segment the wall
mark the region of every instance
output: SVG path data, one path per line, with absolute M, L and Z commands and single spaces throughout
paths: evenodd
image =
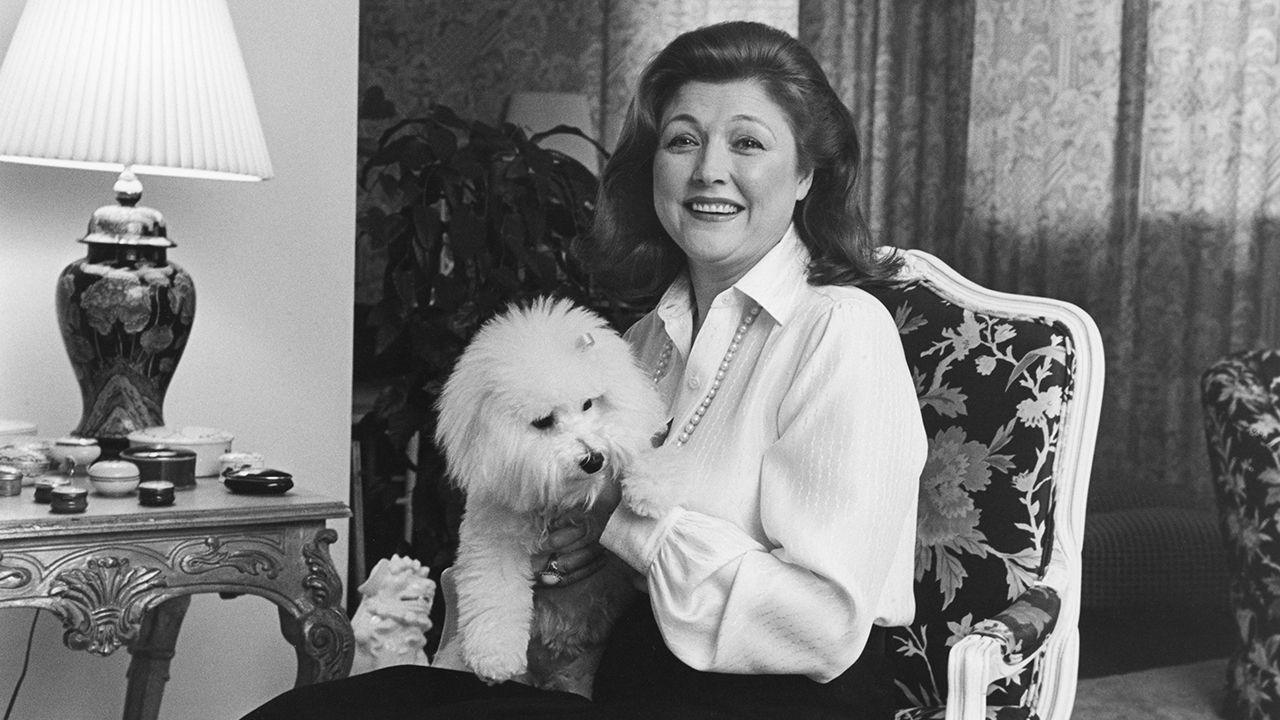
M 251 184 L 144 177 L 144 203 L 163 211 L 177 246 L 170 256 L 193 274 L 200 297 L 192 338 L 168 393 L 165 418 L 169 423 L 210 425 L 234 431 L 238 449 L 263 451 L 271 464 L 292 471 L 301 486 L 346 499 L 349 444 L 358 0 L 228 0 L 276 171 L 274 180 Z M 0 417 L 33 420 L 47 436 L 66 433 L 78 421 L 79 394 L 56 327 L 53 309 L 53 282 L 63 266 L 84 253 L 77 242 L 94 207 L 111 202 L 112 175 L 0 163 Z M 161 717 L 185 720 L 234 718 L 292 685 L 295 663 L 292 648 L 280 637 L 274 607 L 260 597 L 221 601 L 215 596 L 195 598 L 180 637 Z M 122 707 L 128 654 L 123 650 L 106 659 L 64 649 L 58 622 L 42 613 L 28 675 L 13 715 L 24 720 L 113 717 Z M 0 696 L 6 699 L 19 673 L 30 610 L 0 610 Z M 6 49 L 23 3 L 0 2 L 0 52 Z M 347 522 L 330 523 L 343 537 L 334 550 L 338 568 L 345 569 Z

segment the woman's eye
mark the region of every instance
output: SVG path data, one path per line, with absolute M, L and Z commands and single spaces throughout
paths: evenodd
M 590 409 L 593 405 L 593 399 L 588 399 L 582 404 L 582 409 L 584 412 Z
M 530 423 L 532 427 L 540 430 L 544 430 L 550 428 L 554 424 L 555 420 L 554 414 L 549 414 L 534 420 Z
M 670 149 L 681 149 L 693 147 L 696 145 L 695 139 L 688 135 L 682 134 L 673 137 L 666 142 L 666 147 Z
M 734 146 L 739 149 L 748 150 L 764 150 L 764 145 L 754 138 L 750 137 L 742 137 L 734 141 Z

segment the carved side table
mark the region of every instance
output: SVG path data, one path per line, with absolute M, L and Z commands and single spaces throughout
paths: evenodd
M 193 593 L 255 594 L 277 604 L 282 634 L 295 648 L 298 661 L 297 686 L 348 675 L 355 649 L 350 624 L 341 607 L 342 585 L 327 548 L 338 536 L 324 521 L 350 516 L 344 503 L 295 490 L 281 496 L 232 495 L 215 481 L 205 480 L 193 490 L 177 492 L 176 504 L 166 508 L 141 507 L 135 497 L 109 498 L 91 495 L 88 512 L 78 515 L 52 515 L 48 505 L 34 503 L 29 488 L 21 496 L 0 498 L 0 607 L 43 608 L 62 618 L 65 645 L 105 656 L 126 645 L 132 654 L 124 712 L 125 720 L 156 719 L 180 625 Z

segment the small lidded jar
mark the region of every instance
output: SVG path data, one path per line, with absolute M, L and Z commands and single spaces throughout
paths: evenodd
M 174 492 L 175 488 L 173 483 L 165 480 L 153 480 L 140 483 L 138 489 L 139 504 L 148 507 L 161 507 L 173 505 L 175 497 Z
M 121 460 L 104 460 L 92 464 L 89 468 L 89 477 L 93 488 L 98 494 L 109 497 L 122 497 L 133 493 L 140 481 L 139 468 L 134 463 Z
M 35 503 L 48 504 L 52 502 L 52 490 L 57 487 L 64 486 L 70 484 L 70 479 L 63 475 L 46 475 L 36 479 L 34 490 L 34 499 Z
M 20 470 L 14 467 L 5 465 L 0 465 L 0 497 L 15 496 L 20 494 L 22 484 L 23 474 Z
M 67 484 L 51 489 L 51 512 L 61 514 L 74 514 L 86 512 L 88 502 L 87 498 L 88 490 L 73 484 Z

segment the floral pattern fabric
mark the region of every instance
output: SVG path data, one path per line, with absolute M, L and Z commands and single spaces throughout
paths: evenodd
M 1203 375 L 1201 391 L 1210 464 L 1227 548 L 1231 600 L 1238 628 L 1238 643 L 1227 665 L 1228 717 L 1251 720 L 1280 717 L 1280 507 L 1280 463 L 1275 450 L 1280 447 L 1280 410 L 1276 407 L 1280 391 L 1280 351 L 1264 350 L 1233 354 L 1213 364 Z
M 941 295 L 926 279 L 872 290 L 895 317 L 914 379 L 930 446 L 920 485 L 916 556 L 916 618 L 910 626 L 893 629 L 889 646 L 901 720 L 940 716 L 947 692 L 947 661 L 950 648 L 983 621 L 1007 611 L 1044 573 L 1049 561 L 1054 529 L 1054 468 L 1064 413 L 1071 411 L 1073 347 L 1065 327 L 1037 318 L 1003 316 L 970 310 Z M 1037 694 L 1040 659 L 1033 659 L 1020 674 L 994 684 L 988 695 L 989 718 L 1027 718 Z M 1037 588 L 1028 604 L 1013 614 L 1022 652 L 1032 654 L 1056 620 L 1057 597 Z

